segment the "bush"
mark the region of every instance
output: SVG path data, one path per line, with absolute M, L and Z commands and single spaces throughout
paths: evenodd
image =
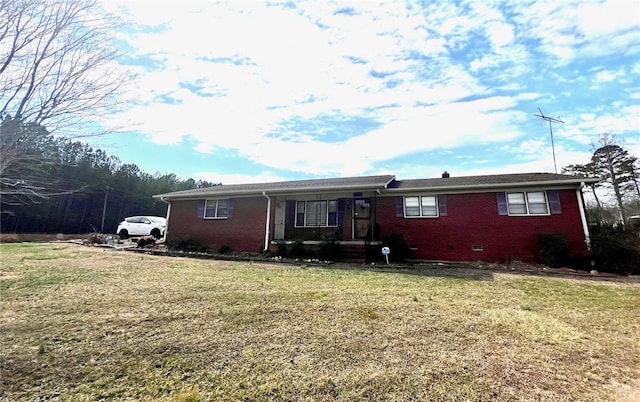
M 279 243 L 277 246 L 277 248 L 276 255 L 282 258 L 286 258 L 288 254 L 286 245 L 283 243 Z
M 383 237 L 383 246 L 389 247 L 391 252 L 390 251 L 389 257 L 390 261 L 397 262 L 401 262 L 405 260 L 410 257 L 411 251 L 408 243 L 404 239 L 402 235 L 398 233 L 391 233 Z M 380 259 L 381 253 L 381 248 L 378 248 L 377 252 Z
M 566 265 L 569 261 L 569 246 L 567 236 L 565 233 L 542 233 L 538 235 L 538 239 L 541 251 L 540 252 L 542 262 L 549 267 L 561 267 Z
M 290 258 L 299 259 L 304 258 L 307 254 L 302 241 L 295 241 L 293 244 L 289 253 Z
M 164 242 L 168 249 L 177 251 L 190 252 L 208 252 L 208 249 L 205 245 L 204 241 L 200 238 L 192 236 L 168 236 L 170 237 Z
M 138 248 L 142 248 L 150 246 L 154 246 L 156 241 L 155 237 L 149 235 L 147 236 L 143 236 L 139 238 L 137 242 L 137 246 Z
M 324 241 L 321 245 L 318 251 L 318 256 L 320 260 L 327 261 L 334 261 L 338 258 L 340 250 L 339 244 L 335 241 Z
M 640 238 L 634 235 L 632 231 L 627 231 L 621 226 L 597 226 L 592 229 L 591 243 L 593 256 L 597 266 L 600 271 L 629 275 L 633 275 L 640 274 Z
M 220 247 L 219 247 L 217 251 L 218 254 L 227 254 L 231 252 L 232 250 L 232 248 L 228 245 L 224 245 Z

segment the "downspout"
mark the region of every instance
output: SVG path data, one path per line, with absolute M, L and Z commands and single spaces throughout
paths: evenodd
M 269 247 L 269 238 L 270 218 L 271 202 L 271 198 L 267 195 L 265 191 L 263 191 L 262 194 L 267 200 L 266 217 L 265 235 L 264 246 L 264 250 L 262 251 L 267 251 Z
M 591 251 L 591 243 L 588 224 L 586 217 L 584 206 L 584 202 L 582 193 L 582 189 L 585 185 L 583 181 L 579 187 L 576 191 L 576 195 L 578 204 L 581 221 L 584 235 L 584 240 L 588 250 Z
M 171 210 L 171 203 L 166 200 L 162 197 L 161 196 L 161 201 L 162 201 L 168 204 L 168 207 L 166 217 L 166 225 L 163 236 L 162 242 L 165 243 L 166 241 L 167 236 L 169 227 L 169 221 Z

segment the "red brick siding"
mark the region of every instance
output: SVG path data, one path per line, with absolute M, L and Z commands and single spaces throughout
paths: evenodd
M 447 194 L 447 203 L 448 215 L 436 218 L 410 218 L 396 217 L 395 208 L 395 197 L 382 197 L 378 199 L 378 210 L 377 219 L 382 236 L 394 232 L 402 234 L 409 244 L 417 246 L 417 250 L 412 251 L 412 258 L 420 259 L 462 261 L 466 260 L 501 261 L 514 260 L 539 261 L 538 233 L 562 232 L 567 234 L 571 253 L 579 255 L 587 255 L 575 190 L 559 190 L 562 213 L 557 215 L 516 217 L 498 215 L 496 193 L 466 194 Z M 482 245 L 484 251 L 472 251 L 472 245 Z
M 171 206 L 168 234 L 168 240 L 174 239 L 185 236 L 191 236 L 202 240 L 210 249 L 215 250 L 224 245 L 228 245 L 235 251 L 242 251 L 259 252 L 264 246 L 267 200 L 263 197 L 255 197 L 251 198 L 234 198 L 235 207 L 233 216 L 227 219 L 205 219 L 197 217 L 198 207 L 200 201 L 196 200 L 184 201 L 172 201 Z

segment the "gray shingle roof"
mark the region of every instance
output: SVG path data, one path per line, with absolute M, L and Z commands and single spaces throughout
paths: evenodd
M 451 177 L 445 178 L 416 179 L 408 180 L 395 181 L 388 187 L 391 189 L 406 190 L 419 189 L 444 189 L 449 188 L 462 189 L 466 189 L 488 187 L 500 187 L 532 185 L 559 185 L 564 184 L 577 186 L 582 182 L 590 182 L 596 180 L 582 177 L 568 175 L 549 173 L 523 173 L 521 174 L 507 174 Z
M 381 189 L 385 187 L 394 180 L 395 176 L 391 175 L 381 175 L 379 176 L 368 176 L 337 178 L 332 178 L 305 180 L 263 183 L 228 185 L 223 185 L 169 193 L 157 195 L 153 197 L 160 198 L 191 198 L 201 196 L 236 195 L 243 195 L 260 194 L 264 191 L 272 194 L 279 193 L 342 190 L 352 190 Z
M 598 180 L 582 177 L 548 173 L 526 173 L 522 174 L 509 174 L 422 179 L 398 180 L 392 175 L 368 176 L 306 180 L 230 185 L 222 185 L 155 195 L 154 198 L 173 199 L 191 199 L 212 196 L 235 196 L 260 195 L 264 192 L 271 194 L 338 191 L 381 190 L 385 192 L 393 192 L 423 190 L 446 190 L 455 191 L 479 189 L 495 189 L 519 186 L 552 185 L 563 185 L 577 188 L 581 182 L 592 182 Z

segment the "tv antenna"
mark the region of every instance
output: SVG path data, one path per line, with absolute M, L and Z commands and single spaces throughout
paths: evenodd
M 564 125 L 564 121 L 560 120 L 559 118 L 555 118 L 545 115 L 544 114 L 540 108 L 538 107 L 540 114 L 535 114 L 533 115 L 541 118 L 549 123 L 549 128 L 552 147 L 554 166 L 555 173 L 557 174 L 557 166 L 556 161 L 554 141 L 552 127 L 552 123 L 563 123 Z

